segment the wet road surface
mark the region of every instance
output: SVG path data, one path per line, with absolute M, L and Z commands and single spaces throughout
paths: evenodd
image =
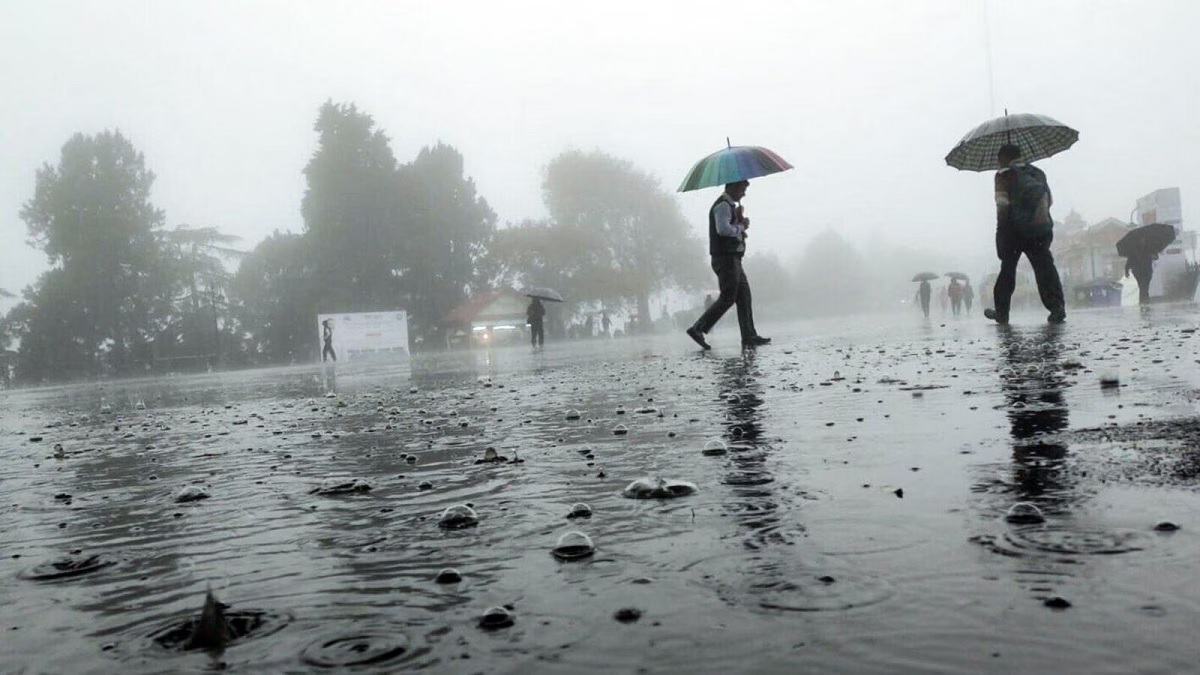
M 701 354 L 684 335 L 433 355 L 387 366 L 338 365 L 87 384 L 0 393 L 0 593 L 6 599 L 0 653 L 5 672 L 321 672 L 351 666 L 358 672 L 780 672 L 804 669 L 867 672 L 1178 672 L 1192 668 L 1200 652 L 1190 628 L 1200 622 L 1200 589 L 1192 580 L 1200 544 L 1199 319 L 1195 305 L 1073 313 L 1064 326 L 1050 327 L 1032 314 L 1003 329 L 976 317 L 927 321 L 906 315 L 772 326 L 776 344 L 743 353 L 732 331 L 713 335 L 714 351 Z M 220 654 L 178 649 L 179 629 L 198 613 L 209 588 L 240 618 L 243 634 Z M 1009 522 L 1004 516 L 1018 503 L 1031 504 L 1044 522 Z

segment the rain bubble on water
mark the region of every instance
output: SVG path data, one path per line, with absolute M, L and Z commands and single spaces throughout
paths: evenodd
M 474 509 L 464 504 L 458 504 L 446 508 L 439 517 L 438 526 L 444 529 L 461 529 L 477 525 L 479 520 L 478 515 Z
M 593 512 L 590 506 L 585 503 L 574 503 L 571 507 L 567 518 L 573 519 L 582 518 L 590 518 Z
M 590 537 L 582 532 L 578 531 L 569 531 L 560 536 L 552 552 L 555 558 L 565 561 L 578 560 L 592 556 L 595 551 L 595 546 Z
M 456 568 L 444 568 L 438 572 L 435 578 L 436 583 L 443 584 L 449 584 L 461 582 L 463 578 L 461 573 Z
M 514 624 L 515 620 L 514 614 L 504 607 L 496 606 L 488 609 L 484 612 L 479 621 L 478 626 L 485 630 L 495 630 L 510 627 Z
M 178 503 L 185 503 L 207 499 L 211 496 L 203 487 L 196 485 L 188 485 L 183 487 L 174 494 L 174 501 Z
M 722 440 L 714 437 L 706 442 L 702 451 L 702 454 L 708 456 L 717 456 L 726 454 L 728 450 L 727 444 Z
M 623 424 L 617 424 L 612 430 L 613 435 L 626 435 L 628 432 L 628 428 Z
M 1039 524 L 1045 522 L 1045 517 L 1040 509 L 1033 504 L 1026 502 L 1022 502 L 1013 505 L 1007 512 L 1005 518 L 1006 521 L 1013 524 Z
M 577 420 L 581 419 L 582 415 L 580 411 L 575 409 L 571 409 L 566 412 L 565 419 L 570 421 Z

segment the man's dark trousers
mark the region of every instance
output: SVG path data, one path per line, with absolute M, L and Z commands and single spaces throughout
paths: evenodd
M 1128 261 L 1130 269 L 1139 287 L 1139 304 L 1146 304 L 1150 303 L 1149 288 L 1153 274 L 1153 259 L 1145 257 L 1130 257 Z
M 694 326 L 702 333 L 708 333 L 729 308 L 736 304 L 741 338 L 745 341 L 757 335 L 753 320 L 751 290 L 742 267 L 742 257 L 738 255 L 713 255 L 711 265 L 717 276 L 719 288 L 719 297 L 700 317 Z
M 1028 238 L 1006 230 L 998 230 L 996 236 L 996 247 L 1001 266 L 993 290 L 995 313 L 1006 320 L 1009 315 L 1011 299 L 1016 283 L 1016 269 L 1022 254 L 1027 257 L 1033 269 L 1040 297 L 1044 306 L 1052 313 L 1064 312 L 1065 306 L 1063 288 L 1050 250 L 1053 234 L 1042 237 Z

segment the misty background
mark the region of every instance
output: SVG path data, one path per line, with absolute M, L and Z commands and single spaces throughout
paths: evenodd
M 547 165 L 565 152 L 602 153 L 657 179 L 671 193 L 695 160 L 731 142 L 770 147 L 795 165 L 795 170 L 753 182 L 745 203 L 753 222 L 749 253 L 769 253 L 789 275 L 810 275 L 831 246 L 872 266 L 897 265 L 898 296 L 913 292 L 899 264 L 939 263 L 977 276 L 995 268 L 990 175 L 955 172 L 942 159 L 964 132 L 1003 111 L 1048 113 L 1082 132 L 1072 151 L 1042 162 L 1055 194 L 1057 221 L 1073 209 L 1091 223 L 1112 216 L 1126 221 L 1137 197 L 1160 187 L 1180 186 L 1185 212 L 1200 186 L 1195 119 L 1200 83 L 1191 71 L 1200 54 L 1194 40 L 1200 9 L 1192 2 L 995 2 L 953 0 L 897 3 L 861 0 L 835 3 L 565 3 L 65 2 L 7 3 L 0 7 L 0 120 L 0 286 L 18 294 L 51 266 L 47 256 L 33 246 L 20 210 L 34 195 L 36 170 L 56 163 L 71 136 L 120 130 L 157 176 L 148 197 L 169 226 L 213 227 L 248 252 L 271 234 L 304 232 L 305 168 L 319 148 L 314 122 L 323 103 L 350 104 L 373 120 L 401 165 L 441 142 L 461 154 L 462 172 L 491 210 L 498 228 L 552 217 L 543 191 Z M 702 238 L 715 189 L 673 197 L 696 238 Z M 0 311 L 12 309 L 18 298 L 3 298 Z

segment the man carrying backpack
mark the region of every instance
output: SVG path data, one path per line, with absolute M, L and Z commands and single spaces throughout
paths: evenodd
M 1048 322 L 1061 324 L 1066 318 L 1064 296 L 1061 283 L 1050 249 L 1053 236 L 1053 222 L 1049 213 L 1052 197 L 1045 175 L 1041 170 L 1022 161 L 1020 147 L 1006 143 L 998 150 L 998 159 L 1002 169 L 995 174 L 995 196 L 997 207 L 996 248 L 1001 267 L 993 289 L 994 307 L 985 310 L 985 316 L 1001 324 L 1008 324 L 1011 297 L 1015 288 L 1017 266 L 1022 254 L 1027 257 L 1033 269 L 1040 297 L 1049 314 Z

